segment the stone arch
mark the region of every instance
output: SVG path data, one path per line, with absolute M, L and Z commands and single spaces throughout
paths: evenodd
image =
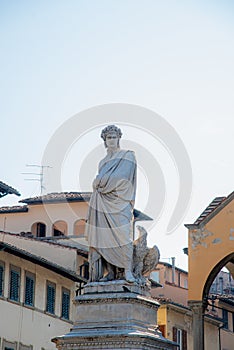
M 79 220 L 75 221 L 74 226 L 74 235 L 77 236 L 82 236 L 84 235 L 86 220 L 82 218 L 83 219 L 77 219 Z
M 214 280 L 217 275 L 223 267 L 225 267 L 229 270 L 232 275 L 233 279 L 234 277 L 234 252 L 225 257 L 213 268 L 208 277 L 204 286 L 203 293 L 203 300 L 206 301 L 208 297 L 209 291 Z
M 32 234 L 37 237 L 45 237 L 46 235 L 46 224 L 42 222 L 36 222 L 32 224 L 31 229 Z
M 67 230 L 68 226 L 66 222 L 67 221 L 59 220 L 55 222 L 52 227 L 52 235 L 56 237 L 59 236 L 63 236 L 67 235 Z
M 193 349 L 204 350 L 204 315 L 207 307 L 209 291 L 213 281 L 222 268 L 225 266 L 234 277 L 234 191 L 228 197 L 216 197 L 199 216 L 194 223 L 185 225 L 189 230 L 188 234 L 189 276 L 189 280 L 188 303 L 192 310 L 193 318 Z

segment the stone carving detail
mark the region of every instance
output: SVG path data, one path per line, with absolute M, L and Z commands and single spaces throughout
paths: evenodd
M 158 248 L 156 245 L 151 248 L 147 248 L 147 232 L 144 227 L 140 226 L 136 226 L 140 234 L 138 239 L 135 240 L 133 244 L 134 249 L 133 250 L 133 270 L 134 278 L 135 276 L 137 282 L 144 285 L 148 282 L 146 278 L 144 276 L 145 274 L 149 274 L 152 270 L 154 270 L 159 261 L 160 257 L 160 253 Z

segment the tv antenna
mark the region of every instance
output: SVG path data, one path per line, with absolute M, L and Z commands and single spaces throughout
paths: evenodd
M 35 175 L 40 177 L 38 178 L 25 179 L 23 180 L 30 181 L 39 181 L 40 183 L 40 194 L 42 195 L 43 190 L 45 189 L 44 182 L 44 170 L 47 168 L 52 168 L 51 166 L 45 165 L 30 164 L 26 164 L 27 167 L 35 167 L 40 169 L 40 172 L 38 173 L 29 172 L 23 173 L 21 174 L 30 175 Z

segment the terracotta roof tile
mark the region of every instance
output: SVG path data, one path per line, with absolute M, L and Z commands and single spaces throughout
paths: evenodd
M 216 197 L 207 207 L 196 220 L 194 223 L 194 225 L 198 225 L 208 216 L 226 199 L 226 197 Z
M 36 204 L 66 202 L 89 202 L 91 194 L 91 192 L 53 192 L 55 193 L 50 193 L 45 195 L 32 197 L 33 198 L 28 198 L 20 200 L 19 202 L 33 205 Z M 20 206 L 12 206 L 0 207 L 0 214 L 3 213 L 27 212 L 29 209 L 27 205 L 22 206 L 18 205 Z M 134 209 L 133 214 L 136 221 L 144 221 L 153 220 L 152 218 L 140 211 L 136 209 Z
M 20 194 L 17 190 L 1 181 L 0 182 L 0 199 L 3 195 L 4 196 L 8 194 L 16 194 L 14 195 L 20 196 Z
M 32 204 L 39 204 L 49 202 L 64 202 L 69 201 L 67 202 L 76 201 L 89 201 L 91 194 L 91 192 L 53 192 L 55 193 L 50 193 L 45 195 L 32 197 L 33 198 L 28 198 L 20 200 L 19 202 L 23 203 Z
M 0 207 L 0 214 L 3 213 L 11 213 L 24 212 L 28 212 L 28 208 L 27 205 L 22 206 L 18 205 L 19 206 L 6 206 Z
M 57 264 L 50 261 L 40 256 L 31 253 L 27 251 L 5 242 L 0 242 L 0 248 L 5 250 L 4 251 L 25 259 L 34 263 L 40 265 L 53 271 L 65 277 L 77 282 L 82 282 L 87 283 L 87 280 L 73 271 Z

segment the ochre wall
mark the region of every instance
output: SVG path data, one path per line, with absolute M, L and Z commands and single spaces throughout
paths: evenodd
M 204 287 L 207 280 L 210 274 L 217 264 L 227 256 L 234 253 L 234 199 L 230 203 L 225 206 L 206 224 L 196 229 L 189 229 L 189 288 L 188 299 L 191 300 L 202 300 Z
M 193 350 L 192 322 L 192 315 L 190 310 L 183 309 L 170 304 L 164 304 L 159 307 L 158 313 L 158 324 L 165 326 L 166 332 L 166 338 L 173 340 L 173 327 L 183 330 L 187 331 L 187 350 Z M 204 327 L 205 325 L 205 350 L 219 350 L 218 327 L 218 321 L 212 321 L 211 319 L 205 318 Z M 226 348 L 229 349 L 229 347 Z

